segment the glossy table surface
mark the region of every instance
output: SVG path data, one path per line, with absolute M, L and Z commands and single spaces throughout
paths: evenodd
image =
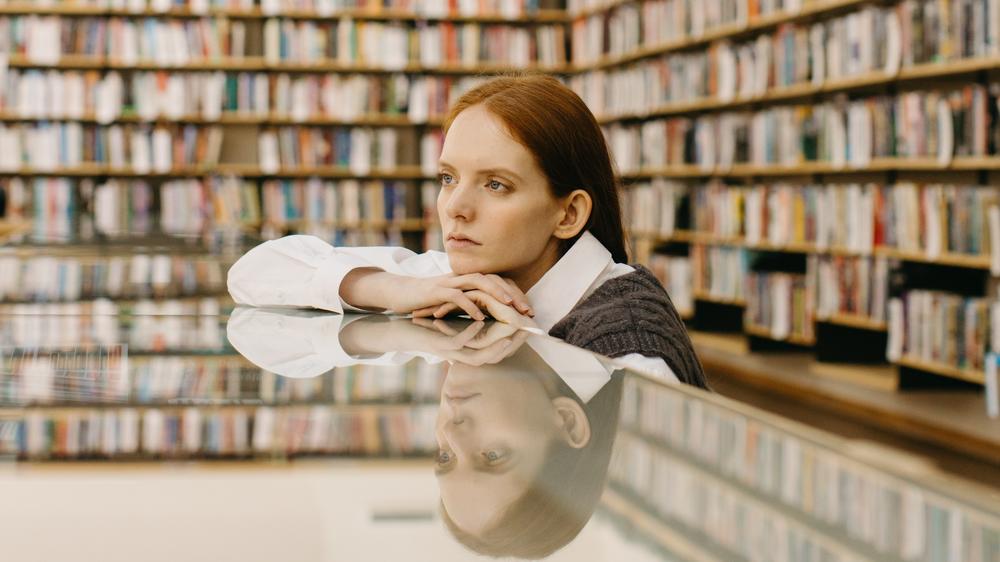
M 418 320 L 377 315 L 341 316 L 311 311 L 236 308 L 206 299 L 5 306 L 0 311 L 0 494 L 7 509 L 0 511 L 2 560 L 466 560 L 487 557 L 569 560 L 843 560 L 1000 561 L 1000 494 L 945 475 L 922 459 L 866 442 L 848 441 L 721 397 L 619 368 L 608 360 L 550 338 L 497 323 Z

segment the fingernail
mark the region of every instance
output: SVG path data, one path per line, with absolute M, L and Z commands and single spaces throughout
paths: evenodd
M 513 300 L 511 296 L 507 294 L 503 294 L 503 298 L 505 303 L 510 304 Z

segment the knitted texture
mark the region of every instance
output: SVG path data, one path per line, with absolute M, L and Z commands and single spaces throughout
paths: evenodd
M 550 335 L 582 348 L 613 358 L 635 353 L 645 356 L 663 358 L 681 382 L 707 389 L 704 372 L 683 322 L 664 288 L 650 271 L 641 265 L 633 265 L 635 271 L 609 280 L 576 306 L 550 330 Z

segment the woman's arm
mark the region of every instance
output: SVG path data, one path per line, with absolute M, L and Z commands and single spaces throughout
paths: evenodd
M 294 235 L 261 244 L 245 254 L 230 269 L 227 282 L 230 293 L 237 303 L 252 306 L 283 306 L 315 308 L 341 313 L 345 311 L 388 311 L 404 313 L 450 303 L 476 319 L 484 319 L 483 310 L 490 310 L 466 291 L 482 291 L 523 314 L 532 314 L 527 298 L 513 283 L 495 275 L 473 274 L 457 276 L 451 273 L 446 254 L 442 252 L 415 253 L 405 248 L 387 247 L 354 247 L 336 248 L 314 236 Z

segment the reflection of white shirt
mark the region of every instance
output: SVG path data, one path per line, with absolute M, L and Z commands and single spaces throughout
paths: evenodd
M 292 235 L 258 245 L 243 256 L 229 270 L 227 283 L 230 294 L 237 303 L 252 306 L 283 306 L 315 308 L 341 313 L 345 311 L 361 311 L 342 300 L 339 295 L 341 282 L 351 270 L 361 267 L 374 267 L 393 274 L 420 277 L 443 275 L 452 272 L 447 254 L 439 251 L 430 251 L 420 254 L 400 247 L 334 247 L 317 237 L 302 235 Z M 609 279 L 632 272 L 632 267 L 614 262 L 610 253 L 591 233 L 585 232 L 560 259 L 526 294 L 535 312 L 535 321 L 546 333 L 580 302 Z M 670 379 L 678 380 L 663 358 L 630 354 L 617 359 L 622 365 Z
M 354 365 L 391 366 L 404 364 L 418 357 L 431 364 L 440 363 L 442 358 L 424 351 L 401 349 L 373 357 L 362 358 L 352 357 L 345 353 L 339 342 L 339 331 L 354 321 L 365 321 L 365 315 L 349 314 L 345 315 L 314 312 L 276 309 L 237 307 L 230 316 L 227 326 L 227 336 L 232 346 L 247 359 L 261 368 L 279 375 L 292 378 L 307 378 L 317 376 L 338 367 Z M 607 365 L 607 360 L 589 352 L 548 336 L 532 335 L 525 342 L 586 403 L 609 381 L 617 365 Z

